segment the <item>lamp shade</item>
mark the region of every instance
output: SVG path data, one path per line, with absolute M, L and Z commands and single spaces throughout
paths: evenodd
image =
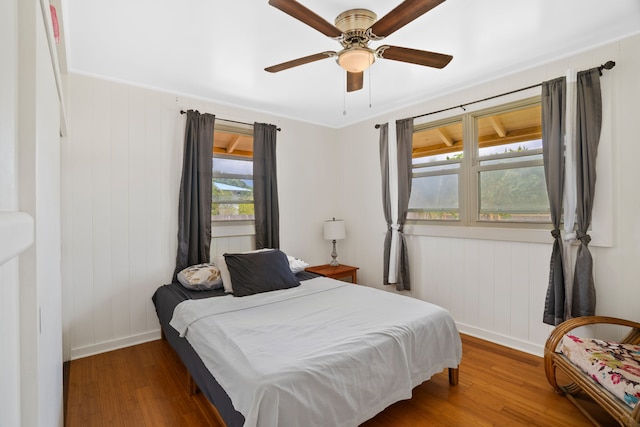
M 337 240 L 344 239 L 346 236 L 344 221 L 342 220 L 335 220 L 335 217 L 333 220 L 329 220 L 324 222 L 324 239 L 329 240 Z
M 353 47 L 344 50 L 340 52 L 337 61 L 340 66 L 345 70 L 349 72 L 356 73 L 362 72 L 371 66 L 375 60 L 375 56 L 371 50 L 367 48 Z

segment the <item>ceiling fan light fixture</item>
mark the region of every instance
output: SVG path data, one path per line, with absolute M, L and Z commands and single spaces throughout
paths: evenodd
M 337 62 L 343 69 L 349 72 L 356 73 L 362 72 L 371 66 L 375 60 L 375 56 L 373 51 L 367 48 L 357 47 L 349 48 L 339 52 Z
M 338 42 L 343 48 L 338 52 L 328 51 L 303 57 L 265 68 L 265 71 L 274 73 L 329 57 L 335 58 L 337 63 L 346 72 L 346 92 L 352 92 L 362 89 L 364 72 L 379 58 L 415 64 L 428 67 L 443 68 L 452 60 L 453 56 L 428 51 L 387 45 L 378 47 L 375 51 L 369 47 L 369 42 L 383 39 L 445 1 L 446 0 L 402 0 L 399 5 L 378 20 L 375 13 L 367 9 L 350 9 L 338 15 L 334 25 L 304 6 L 297 0 L 269 0 L 269 4 Z

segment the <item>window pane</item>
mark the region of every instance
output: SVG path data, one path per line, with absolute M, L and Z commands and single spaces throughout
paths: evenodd
M 212 220 L 241 220 L 254 219 L 253 190 L 253 180 L 247 179 L 225 178 L 214 178 L 212 185 Z
M 212 161 L 213 169 L 212 169 L 214 176 L 223 174 L 225 175 L 229 174 L 236 175 L 253 175 L 253 164 L 251 159 L 248 160 L 232 158 L 216 157 Z
M 414 168 L 419 167 L 426 166 L 431 163 L 438 162 L 446 162 L 446 161 L 459 163 L 463 156 L 463 152 L 461 151 L 451 152 L 451 153 L 435 155 L 419 157 L 412 159 L 412 164 Z
M 244 159 L 221 157 L 215 156 L 212 162 L 213 173 L 212 186 L 212 197 L 211 216 L 213 221 L 244 220 L 254 220 L 253 191 L 253 165 L 251 159 Z
M 418 127 L 414 133 L 412 139 L 412 153 L 415 161 L 419 161 L 418 159 L 428 158 L 432 161 L 451 159 L 457 157 L 462 158 L 463 142 L 462 121 L 455 122 L 435 127 L 423 128 Z
M 549 207 L 543 168 L 542 166 L 529 167 L 480 172 L 479 176 L 480 182 L 480 206 L 479 219 L 490 221 L 544 222 L 550 222 Z
M 432 127 L 418 128 L 414 133 L 412 141 L 413 167 L 412 189 L 409 204 L 408 219 L 433 220 L 459 220 L 459 199 L 458 190 L 459 172 L 463 156 L 463 132 L 461 119 L 456 121 Z
M 253 179 L 220 178 L 214 178 L 212 184 L 212 203 L 231 202 L 253 202 Z
M 530 155 L 526 155 L 515 157 L 501 158 L 497 159 L 485 160 L 480 161 L 480 166 L 488 166 L 502 164 L 513 164 L 525 161 L 536 161 L 543 162 L 543 155 L 540 153 L 534 153 Z
M 254 220 L 254 208 L 253 201 L 249 203 L 237 203 L 233 204 L 225 203 L 212 203 L 212 215 L 211 217 L 212 221 L 237 220 Z
M 458 174 L 443 175 L 413 178 L 409 207 L 408 219 L 456 220 L 459 220 L 458 183 Z
M 521 142 L 503 144 L 495 146 L 485 147 L 479 149 L 479 153 L 480 157 L 506 153 L 526 155 L 533 150 L 538 150 L 542 149 L 542 139 L 534 139 Z
M 476 121 L 478 141 L 478 152 L 480 156 L 486 156 L 494 154 L 528 151 L 542 148 L 541 136 L 541 106 L 537 105 L 478 118 Z
M 412 162 L 413 166 L 413 174 L 431 173 L 446 170 L 459 169 L 462 158 L 462 152 L 455 153 L 444 155 L 437 155 L 418 158 L 414 158 Z

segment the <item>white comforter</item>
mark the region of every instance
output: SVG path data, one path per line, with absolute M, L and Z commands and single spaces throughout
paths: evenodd
M 171 324 L 196 350 L 210 371 L 229 395 L 234 406 L 245 418 L 245 426 L 332 426 L 356 426 L 375 415 L 394 402 L 410 398 L 414 387 L 448 367 L 458 367 L 462 354 L 460 338 L 453 320 L 447 311 L 441 307 L 405 296 L 319 277 L 305 281 L 299 287 L 238 298 L 230 296 L 184 301 L 176 307 Z

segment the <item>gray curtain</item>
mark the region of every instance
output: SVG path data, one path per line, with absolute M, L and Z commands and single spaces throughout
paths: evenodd
M 553 229 L 551 233 L 554 239 L 550 264 L 549 280 L 543 317 L 543 322 L 552 325 L 559 325 L 565 318 L 565 291 L 562 249 L 563 247 L 560 229 L 564 183 L 564 147 L 565 125 L 566 89 L 566 79 L 563 77 L 542 83 L 542 137 L 544 170 L 550 207 L 550 213 Z
M 279 211 L 277 181 L 276 152 L 276 141 L 277 129 L 274 125 L 259 123 L 254 123 L 254 132 L 253 170 L 254 188 L 255 233 L 255 241 L 256 249 L 269 248 L 279 248 Z
M 173 281 L 176 281 L 177 273 L 191 265 L 208 262 L 210 258 L 212 185 L 212 156 L 215 116 L 210 114 L 201 114 L 197 111 L 189 110 L 187 114 L 185 130 L 183 165 L 179 196 L 178 237 L 178 246 Z
M 381 174 L 382 178 L 382 198 L 384 215 L 387 226 L 383 250 L 383 285 L 389 285 L 389 266 L 391 242 L 392 230 L 392 224 L 391 207 L 389 183 L 389 167 L 388 144 L 388 124 L 380 124 L 380 138 L 379 142 Z
M 602 122 L 602 106 L 600 80 L 600 71 L 596 68 L 590 70 L 579 72 L 577 76 L 576 146 L 577 182 L 577 221 L 578 225 L 576 234 L 580 242 L 577 254 L 573 286 L 572 305 L 572 317 L 595 315 L 596 298 L 593 274 L 593 261 L 588 246 L 591 237 L 586 233 L 590 227 L 596 179 L 596 160 Z
M 398 238 L 397 242 L 398 248 L 397 272 L 395 285 L 397 290 L 410 290 L 410 275 L 407 245 L 403 230 L 407 215 L 412 182 L 412 152 L 413 118 L 396 121 L 397 157 L 398 185 L 398 213 L 397 226 Z M 380 155 L 382 179 L 383 207 L 388 229 L 386 234 L 384 246 L 384 277 L 383 281 L 384 285 L 389 285 L 389 263 L 393 261 L 390 253 L 393 227 L 391 209 L 389 182 L 388 133 L 388 124 L 380 126 Z
M 399 247 L 398 278 L 398 282 L 396 286 L 398 290 L 410 290 L 410 277 L 408 256 L 406 240 L 404 235 L 403 230 L 407 215 L 412 183 L 412 152 L 413 118 L 400 120 L 396 121 L 397 142 L 398 182 L 398 232 L 399 236 L 398 243 Z

